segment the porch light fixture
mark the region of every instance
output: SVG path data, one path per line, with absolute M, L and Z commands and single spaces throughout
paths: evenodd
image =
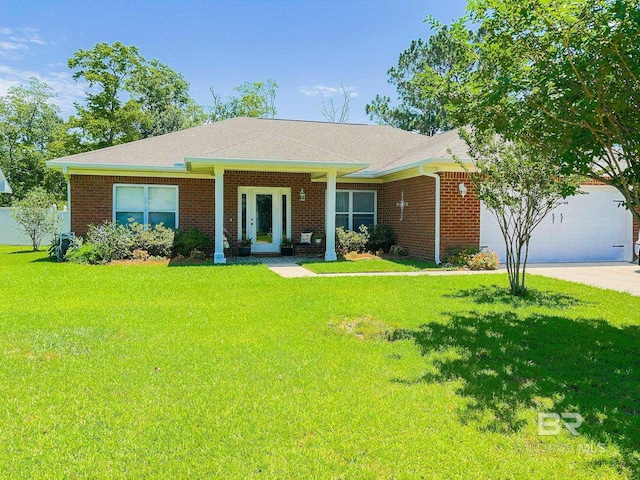
M 458 187 L 460 195 L 464 198 L 467 192 L 467 188 L 464 183 L 460 183 Z
M 303 202 L 306 201 L 306 192 L 305 194 L 304 189 L 301 189 L 299 193 L 299 201 Z

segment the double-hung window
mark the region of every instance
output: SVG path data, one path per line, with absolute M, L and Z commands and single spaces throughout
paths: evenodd
M 368 227 L 376 224 L 376 191 L 354 190 L 338 190 L 336 193 L 336 227 L 344 227 L 345 229 L 357 231 L 362 224 Z
M 178 186 L 115 184 L 114 189 L 114 221 L 123 224 L 134 222 L 141 224 L 154 226 L 161 223 L 166 227 L 178 228 Z

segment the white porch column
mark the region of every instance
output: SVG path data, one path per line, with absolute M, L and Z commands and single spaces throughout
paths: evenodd
M 214 171 L 215 175 L 215 240 L 214 263 L 217 264 L 223 264 L 227 262 L 224 256 L 224 168 L 222 167 L 216 166 Z
M 333 261 L 337 260 L 335 245 L 335 218 L 336 214 L 335 210 L 336 204 L 336 183 L 337 171 L 331 171 L 327 173 L 326 206 L 325 220 L 326 240 L 326 244 L 325 261 Z

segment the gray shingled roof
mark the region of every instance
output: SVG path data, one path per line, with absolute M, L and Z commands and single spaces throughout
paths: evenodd
M 200 158 L 246 160 L 285 160 L 331 163 L 351 163 L 368 164 L 367 171 L 382 171 L 404 166 L 423 160 L 452 157 L 447 152 L 448 147 L 460 157 L 467 157 L 465 144 L 454 131 L 431 137 L 404 131 L 387 126 L 266 119 L 241 117 L 205 125 L 156 137 L 85 153 L 55 159 L 52 164 L 78 164 L 173 167 L 184 164 L 186 158 Z

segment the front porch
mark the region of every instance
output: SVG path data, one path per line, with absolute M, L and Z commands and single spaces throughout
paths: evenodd
M 321 251 L 312 247 L 314 255 L 319 253 L 326 261 L 335 261 L 337 257 L 335 243 L 336 211 L 337 178 L 363 167 L 359 164 L 335 165 L 320 164 L 311 166 L 306 161 L 304 167 L 296 162 L 283 162 L 290 164 L 274 166 L 274 162 L 260 165 L 253 164 L 230 165 L 226 162 L 209 159 L 192 159 L 187 163 L 191 173 L 201 173 L 213 169 L 214 189 L 214 262 L 220 265 L 232 260 L 225 252 L 225 235 L 234 242 L 246 238 L 252 239 L 252 253 L 272 255 L 279 253 L 280 243 L 284 238 L 290 238 L 295 245 L 301 243 L 301 234 L 310 231 L 322 239 Z M 234 263 L 255 263 L 265 260 L 239 260 L 234 257 Z M 307 249 L 301 248 L 308 255 Z

